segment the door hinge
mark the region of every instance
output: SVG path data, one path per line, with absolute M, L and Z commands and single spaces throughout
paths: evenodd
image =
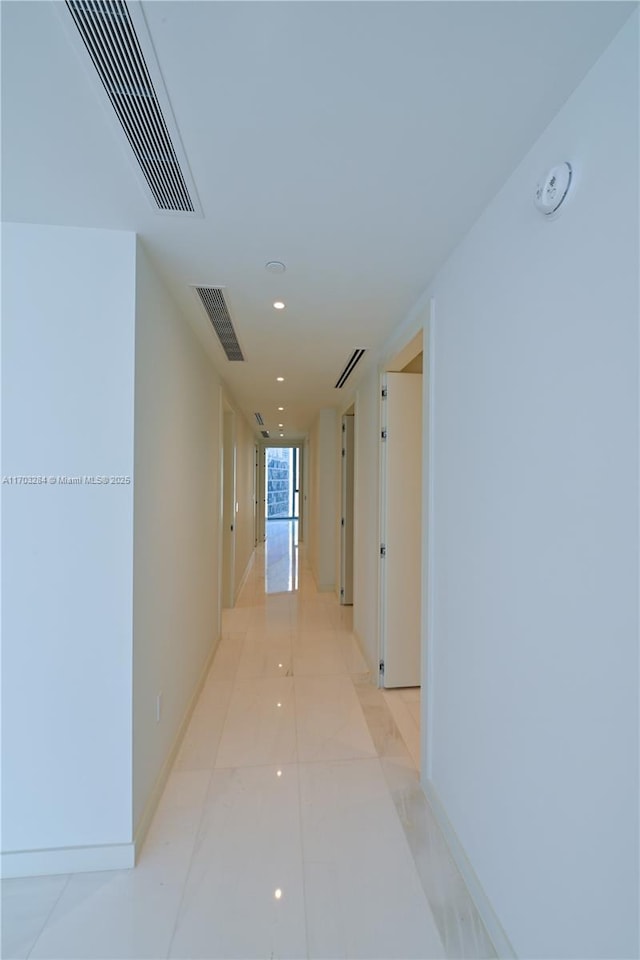
M 342 457 L 344 458 L 346 454 L 346 450 L 344 449 L 342 449 Z
M 386 545 L 381 543 L 380 548 L 380 557 L 382 558 L 386 557 Z
M 382 399 L 386 399 L 387 397 L 387 388 L 385 387 L 383 387 L 381 391 L 381 397 Z
M 343 518 L 341 518 L 341 526 L 344 527 L 345 525 L 345 519 Z
M 381 432 L 381 440 L 384 441 L 387 439 L 387 430 L 385 429 L 384 428 Z
M 344 596 L 344 589 L 343 587 L 340 591 L 340 595 L 343 596 Z
M 381 660 L 379 662 L 379 673 L 383 675 L 384 675 L 384 671 L 385 667 L 384 662 L 385 661 Z

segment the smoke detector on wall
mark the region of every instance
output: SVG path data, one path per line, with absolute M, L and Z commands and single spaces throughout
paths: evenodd
M 557 213 L 566 200 L 573 185 L 574 173 L 572 166 L 569 162 L 564 162 L 550 169 L 537 185 L 535 197 L 535 205 L 540 212 L 547 217 Z

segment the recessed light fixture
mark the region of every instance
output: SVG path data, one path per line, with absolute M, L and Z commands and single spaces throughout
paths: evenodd
M 273 274 L 281 274 L 285 272 L 286 268 L 285 264 L 282 261 L 273 260 L 269 261 L 265 264 L 265 269 L 269 272 Z
M 273 303 L 273 307 L 278 310 L 283 310 L 285 307 L 285 303 L 281 301 L 276 301 Z
M 279 406 L 278 409 L 278 411 L 284 411 L 284 407 L 283 406 Z
M 282 890 L 279 888 L 275 890 L 274 895 L 275 899 L 280 900 L 282 897 Z
M 283 428 L 283 423 L 279 423 L 278 426 L 279 428 Z
M 284 380 L 285 379 L 281 376 L 280 376 L 276 378 L 278 382 L 283 382 Z
M 280 435 L 280 437 L 284 437 L 284 433 L 281 432 Z

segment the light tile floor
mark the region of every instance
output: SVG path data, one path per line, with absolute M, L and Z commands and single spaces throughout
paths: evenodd
M 385 701 L 394 719 L 411 757 L 417 769 L 420 769 L 420 688 L 402 688 L 382 691 Z
M 492 947 L 438 830 L 419 783 L 413 751 L 408 749 L 383 693 L 372 686 L 351 628 L 351 608 L 340 607 L 333 596 L 318 593 L 290 529 L 283 529 L 287 543 L 278 545 L 272 529 L 270 551 L 279 564 L 268 585 L 298 583 L 295 593 L 265 592 L 265 550 L 261 548 L 236 608 L 224 612 L 222 639 L 135 870 L 3 881 L 3 957 L 9 958 L 242 958 L 388 958 L 494 957 Z

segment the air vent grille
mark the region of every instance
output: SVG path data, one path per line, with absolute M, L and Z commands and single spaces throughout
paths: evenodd
M 270 436 L 269 431 L 265 430 L 262 430 L 261 433 L 262 437 L 266 439 L 268 439 Z
M 170 136 L 167 126 L 126 2 L 122 0 L 67 0 L 67 5 L 84 43 L 158 207 L 163 211 L 194 212 L 194 206 Z
M 259 412 L 255 412 L 254 415 L 257 422 L 260 426 L 264 426 L 264 421 L 262 416 Z
M 335 385 L 336 389 L 342 388 L 349 377 L 352 373 L 355 367 L 365 353 L 365 349 L 360 348 L 354 350 L 349 359 L 338 379 Z
M 209 287 L 197 287 L 195 288 L 206 311 L 228 359 L 232 361 L 244 361 L 244 356 L 237 339 L 236 335 L 221 288 Z

